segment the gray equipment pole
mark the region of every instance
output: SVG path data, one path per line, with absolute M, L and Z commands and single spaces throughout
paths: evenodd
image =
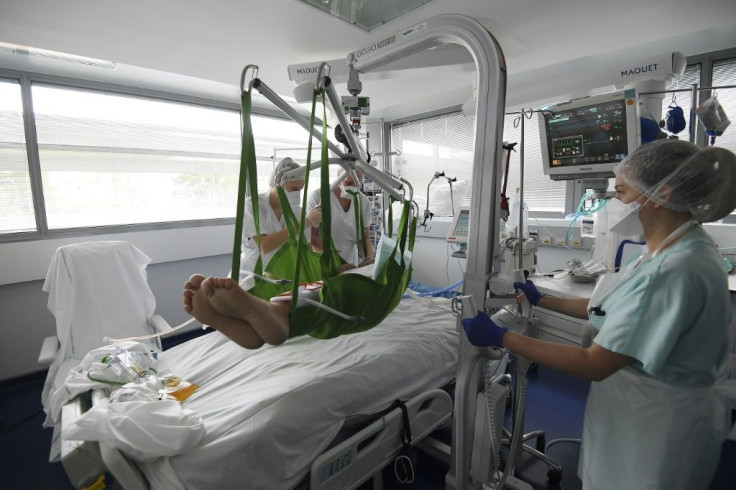
M 324 85 L 328 100 L 348 142 L 356 159 L 355 163 L 356 167 L 369 177 L 385 191 L 391 194 L 395 199 L 404 200 L 404 194 L 400 190 L 404 186 L 401 182 L 393 178 L 369 164 L 367 153 L 353 132 L 343 110 L 342 102 L 329 78 L 326 78 Z
M 285 101 L 261 80 L 256 78 L 252 86 L 257 90 L 265 97 L 290 118 L 304 128 L 305 130 L 310 131 L 309 119 L 296 111 L 289 103 Z M 331 151 L 339 157 L 343 158 L 344 154 L 337 145 L 328 140 L 328 145 Z M 322 135 L 321 131 L 315 128 L 312 132 L 313 136 L 316 140 L 321 141 Z

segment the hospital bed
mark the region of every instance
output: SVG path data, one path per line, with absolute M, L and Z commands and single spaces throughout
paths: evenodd
M 413 444 L 451 420 L 453 407 L 449 394 L 439 388 L 449 385 L 456 375 L 459 339 L 454 315 L 437 307 L 406 299 L 380 325 L 366 332 L 321 341 L 307 336 L 293 338 L 279 346 L 267 346 L 254 350 L 246 350 L 214 331 L 158 354 L 158 370 L 167 370 L 200 387 L 181 405 L 201 417 L 206 431 L 202 439 L 187 452 L 147 461 L 134 461 L 108 441 L 68 441 L 63 438 L 64 429 L 93 405 L 106 403 L 106 390 L 97 390 L 79 395 L 64 405 L 59 425 L 62 436 L 61 460 L 74 486 L 87 487 L 107 473 L 127 488 L 295 488 L 354 488 L 393 462 L 402 447 L 403 414 L 401 408 L 390 408 L 398 398 L 406 402 Z M 82 269 L 94 268 L 95 260 L 106 260 L 96 252 L 103 246 L 111 251 L 132 246 L 123 242 L 98 242 L 72 246 L 75 254 L 89 255 L 78 263 Z M 105 284 L 117 283 L 108 268 L 98 284 L 85 283 L 73 301 L 83 306 L 85 293 L 91 308 L 105 296 Z M 67 283 L 74 286 L 77 269 L 57 260 L 48 278 L 69 275 Z M 132 293 L 145 296 L 151 294 L 147 286 Z M 47 283 L 51 298 L 59 299 L 51 284 Z M 92 281 L 94 276 L 87 271 L 84 281 Z M 119 267 L 128 274 L 127 265 L 121 262 Z M 69 321 L 74 332 L 74 318 Z
M 476 104 L 478 108 L 475 123 L 476 136 L 473 146 L 472 209 L 473 223 L 468 238 L 468 257 L 463 294 L 478 298 L 487 298 L 489 279 L 497 269 L 498 239 L 502 124 L 505 101 L 506 69 L 503 53 L 491 34 L 478 22 L 462 16 L 447 15 L 437 17 L 403 30 L 395 35 L 349 54 L 352 69 L 359 73 L 369 72 L 403 57 L 447 43 L 457 43 L 467 48 L 475 61 L 478 85 Z M 481 372 L 480 366 L 486 359 L 484 353 L 455 334 L 455 320 L 447 316 L 448 334 L 456 340 L 448 357 L 459 362 L 448 369 L 447 379 L 456 378 L 453 442 L 450 457 L 450 471 L 446 479 L 447 486 L 459 489 L 479 488 L 484 479 L 471 475 L 471 459 L 475 458 L 473 434 Z M 415 378 L 406 391 L 380 394 L 380 404 L 373 395 L 379 383 L 393 383 L 382 375 L 380 380 L 367 379 L 360 376 L 371 369 L 359 364 L 359 371 L 328 397 L 321 391 L 316 392 L 319 399 L 308 395 L 309 404 L 276 408 L 276 403 L 270 405 L 276 413 L 267 421 L 282 420 L 291 421 L 277 435 L 289 434 L 298 426 L 296 414 L 312 412 L 312 403 L 336 414 L 338 424 L 342 424 L 347 412 L 358 413 L 387 406 L 390 398 L 409 397 L 432 386 L 421 386 Z M 213 425 L 213 436 L 227 444 L 215 454 L 242 453 L 238 459 L 225 461 L 228 465 L 220 486 L 246 487 L 254 481 L 245 477 L 244 482 L 232 483 L 238 476 L 244 461 L 258 461 L 261 449 L 254 446 L 229 447 L 238 434 L 265 421 L 261 416 L 233 427 Z M 163 458 L 158 467 L 154 463 L 139 465 L 140 471 L 148 477 L 176 476 L 179 480 L 192 478 L 192 486 L 197 485 L 202 474 L 215 475 L 218 461 L 208 460 L 208 451 L 201 451 L 202 459 L 211 463 L 205 468 L 189 468 L 186 456 Z M 354 168 L 362 171 L 394 198 L 403 199 L 403 193 L 397 191 L 390 179 L 367 162 L 364 150 L 355 156 Z M 274 471 L 288 475 L 288 485 L 300 480 L 288 462 L 298 461 L 299 472 L 306 472 L 312 457 L 285 448 L 284 461 L 276 459 L 278 466 Z M 238 385 L 238 389 L 220 386 L 215 394 L 225 410 L 215 406 L 208 408 L 217 416 L 228 416 L 242 403 L 234 403 L 229 396 L 236 393 L 238 401 L 251 390 Z M 448 345 L 447 339 L 433 331 L 426 339 L 412 332 L 408 345 L 398 356 L 405 357 L 424 342 Z M 343 107 L 332 85 L 325 82 L 323 62 L 317 73 L 317 82 L 325 88 L 331 107 Z M 360 383 L 368 397 L 356 401 L 341 393 L 345 384 Z M 408 319 L 398 318 L 393 326 L 391 315 L 382 325 L 365 334 L 371 336 L 385 326 L 394 331 L 405 332 Z M 294 120 L 309 128 L 311 124 L 303 117 L 295 117 L 274 98 L 269 97 L 267 87 L 261 84 L 259 91 Z M 222 369 L 207 356 L 186 360 L 186 369 L 194 369 L 198 361 L 207 364 L 212 369 Z M 414 358 L 408 357 L 413 364 L 403 367 L 380 358 L 376 366 L 395 365 L 405 385 L 406 369 L 413 367 Z M 351 148 L 361 149 L 356 136 L 346 130 L 345 135 Z M 374 342 L 384 346 L 384 355 L 396 349 L 387 347 L 398 341 L 379 339 Z M 335 113 L 343 129 L 350 126 L 340 109 Z M 436 369 L 436 359 L 431 357 L 423 375 Z M 319 375 L 317 380 L 304 381 L 304 386 L 320 385 L 324 377 Z M 337 345 L 324 353 L 334 355 L 347 346 Z M 315 433 L 313 438 L 315 446 L 322 446 L 321 434 Z M 369 349 L 368 357 L 375 359 L 383 356 Z M 430 349 L 435 357 L 442 349 L 433 345 Z M 354 485 L 340 482 L 335 488 L 349 488 Z M 333 406 L 325 400 L 333 399 L 345 405 Z M 261 380 L 261 386 L 272 385 L 272 379 Z M 256 88 L 257 78 L 252 78 L 248 88 Z M 302 352 L 288 362 L 301 362 Z M 285 397 L 290 400 L 292 390 L 301 391 L 294 385 Z M 334 427 L 325 426 L 324 433 L 335 432 Z M 340 473 L 340 459 L 332 466 Z M 441 381 L 435 377 L 430 385 L 437 386 Z M 262 370 L 256 356 L 255 371 Z M 247 67 L 241 78 L 241 91 L 243 86 Z M 430 315 L 431 320 L 440 320 L 440 315 Z

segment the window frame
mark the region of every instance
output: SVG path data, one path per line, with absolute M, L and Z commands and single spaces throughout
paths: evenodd
M 85 227 L 76 227 L 53 230 L 49 230 L 47 221 L 40 160 L 37 141 L 36 122 L 31 93 L 33 83 L 40 83 L 69 89 L 98 91 L 118 95 L 129 96 L 217 109 L 232 110 L 240 114 L 241 108 L 239 103 L 200 97 L 180 93 L 157 90 L 106 82 L 88 80 L 56 75 L 0 68 L 0 78 L 15 81 L 20 84 L 23 113 L 24 131 L 36 227 L 35 231 L 8 233 L 0 233 L 0 243 L 8 243 L 96 235 L 205 227 L 235 224 L 235 218 L 221 218 L 112 225 Z M 254 115 L 277 118 L 292 121 L 280 111 L 254 107 L 252 111 Z

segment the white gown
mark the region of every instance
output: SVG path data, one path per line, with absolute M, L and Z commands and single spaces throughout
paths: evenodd
M 347 263 L 358 264 L 358 256 L 355 214 L 352 203 L 348 210 L 344 211 L 338 197 L 336 196 L 334 192 L 330 192 L 330 202 L 332 242 L 337 249 L 340 255 Z M 370 203 L 364 194 L 358 194 L 362 209 L 364 227 L 368 227 L 371 222 L 371 216 Z M 321 203 L 320 188 L 310 193 L 307 206 L 309 211 Z
M 253 272 L 258 258 L 259 252 L 257 242 L 251 238 L 256 235 L 255 223 L 253 217 L 253 212 L 250 198 L 248 198 L 245 204 L 243 230 L 241 251 L 240 270 L 239 277 L 241 281 L 246 277 L 248 272 Z M 283 215 L 279 218 L 277 218 L 274 211 L 269 202 L 270 189 L 264 192 L 258 194 L 258 198 L 260 223 L 260 235 L 268 235 L 282 230 L 286 227 Z M 262 253 L 262 265 L 264 269 L 273 255 L 278 249 Z M 242 285 L 243 289 L 248 289 L 254 285 L 252 280 Z M 298 219 L 301 213 L 301 207 L 294 207 L 293 210 Z
M 600 315 L 591 314 L 590 323 L 596 335 L 594 342 L 609 350 L 633 357 L 636 361 L 600 382 L 592 382 L 586 405 L 581 453 L 578 471 L 585 490 L 631 489 L 686 490 L 707 488 L 718 463 L 722 443 L 730 426 L 725 394 L 726 382 L 715 373 L 724 373 L 729 360 L 725 348 L 728 324 L 727 288 L 712 244 L 699 227 L 663 253 L 640 264 L 637 269 L 604 276 L 599 282 L 588 306 L 600 308 Z M 700 295 L 710 298 L 706 312 L 696 310 L 705 300 Z M 649 372 L 672 381 L 663 382 Z M 652 335 L 646 343 L 641 339 L 647 334 Z M 683 284 L 694 289 L 681 289 Z

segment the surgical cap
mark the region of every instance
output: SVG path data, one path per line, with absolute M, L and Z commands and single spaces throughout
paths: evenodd
M 716 221 L 730 214 L 736 207 L 736 156 L 731 151 L 718 147 L 709 147 L 702 149 L 686 141 L 669 139 L 656 141 L 642 146 L 633 152 L 614 169 L 615 174 L 623 179 L 626 183 L 654 201 L 669 209 L 680 212 L 687 212 L 700 222 Z
M 286 182 L 282 182 L 282 180 L 288 172 L 292 170 L 301 167 L 296 161 L 289 157 L 283 159 L 274 167 L 271 178 L 269 182 L 273 188 L 281 186 Z M 297 179 L 290 179 L 293 180 L 302 180 L 302 177 Z

